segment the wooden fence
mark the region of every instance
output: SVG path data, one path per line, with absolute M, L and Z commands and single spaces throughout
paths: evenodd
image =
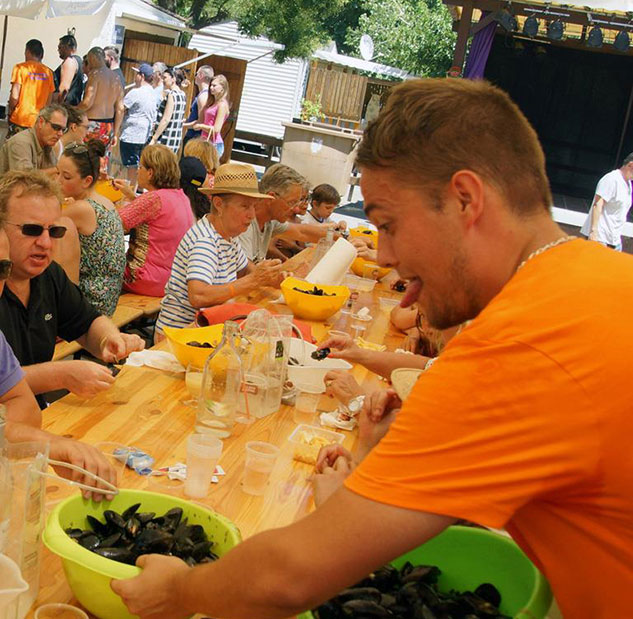
M 320 94 L 322 115 L 330 117 L 358 122 L 361 118 L 368 78 L 337 67 L 316 62 L 312 62 L 305 98 L 314 102 Z

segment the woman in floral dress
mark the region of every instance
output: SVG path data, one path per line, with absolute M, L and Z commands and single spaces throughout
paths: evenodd
M 114 205 L 103 196 L 95 192 L 94 186 L 99 174 L 100 158 L 103 154 L 103 144 L 96 140 L 92 140 L 87 144 L 74 143 L 66 146 L 58 163 L 59 180 L 65 199 L 63 215 L 70 218 L 76 227 L 77 235 L 68 235 L 68 242 L 79 241 L 79 286 L 86 297 L 97 310 L 111 317 L 115 310 L 121 290 L 126 262 L 123 225 Z M 61 263 L 70 272 L 77 269 L 75 265 L 70 265 Z

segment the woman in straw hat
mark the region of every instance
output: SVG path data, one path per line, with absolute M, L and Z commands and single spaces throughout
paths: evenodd
M 210 212 L 199 220 L 184 236 L 177 250 L 156 325 L 156 340 L 162 339 L 162 330 L 165 325 L 179 328 L 189 326 L 194 319 L 197 309 L 221 304 L 235 297 L 264 286 L 279 286 L 284 276 L 278 260 L 266 260 L 256 265 L 249 262 L 236 237 L 247 229 L 255 216 L 255 204 L 262 199 L 272 199 L 269 195 L 259 193 L 257 177 L 251 165 L 228 163 L 217 168 L 214 187 L 199 190 L 212 197 L 212 207 Z

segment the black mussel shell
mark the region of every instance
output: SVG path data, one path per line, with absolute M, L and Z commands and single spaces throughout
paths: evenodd
M 123 563 L 134 565 L 136 560 L 136 557 L 133 552 L 125 548 L 113 547 L 104 547 L 95 549 L 94 552 L 102 557 Z
M 110 531 L 110 528 L 107 523 L 103 523 L 96 518 L 88 514 L 87 519 L 88 523 L 94 532 L 98 535 L 102 537 L 109 535 Z
M 316 360 L 323 360 L 330 354 L 331 350 L 330 348 L 326 347 L 321 349 L 313 351 L 311 354 L 311 358 L 315 359 Z

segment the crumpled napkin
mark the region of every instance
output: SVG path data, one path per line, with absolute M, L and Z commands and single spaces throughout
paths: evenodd
M 320 417 L 321 426 L 332 427 L 345 430 L 352 430 L 356 427 L 357 421 L 355 416 L 345 420 L 341 418 L 341 411 L 337 409 L 335 412 L 322 412 Z
M 146 350 L 134 352 L 127 357 L 127 365 L 138 367 L 145 366 L 177 373 L 181 372 L 185 372 L 185 368 L 181 365 L 173 354 L 164 351 Z

